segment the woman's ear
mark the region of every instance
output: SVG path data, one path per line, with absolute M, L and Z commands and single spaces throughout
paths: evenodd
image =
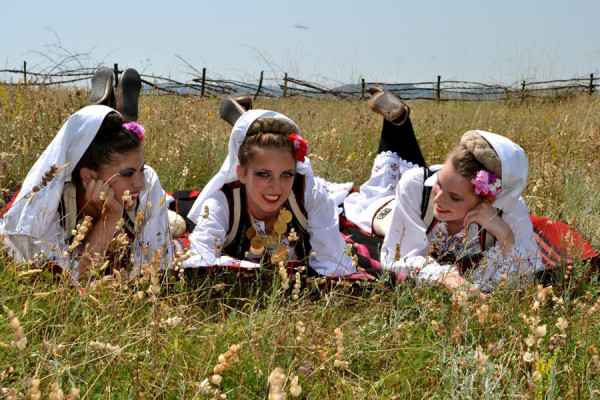
M 246 169 L 244 168 L 239 164 L 236 167 L 236 171 L 239 181 L 243 184 L 247 183 L 246 182 Z
M 85 167 L 84 167 L 80 169 L 80 177 L 82 182 L 86 185 L 93 179 L 97 179 L 99 177 L 98 176 L 97 172 Z

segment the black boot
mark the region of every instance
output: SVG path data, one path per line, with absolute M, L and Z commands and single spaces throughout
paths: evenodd
M 245 93 L 236 92 L 229 95 L 226 99 L 221 102 L 219 109 L 220 114 L 221 118 L 233 126 L 240 116 L 250 109 L 252 108 L 252 98 L 249 94 Z

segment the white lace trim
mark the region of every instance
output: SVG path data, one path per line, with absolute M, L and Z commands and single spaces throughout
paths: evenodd
M 392 161 L 392 160 L 397 162 L 403 166 L 408 167 L 406 168 L 420 167 L 419 165 L 405 160 L 400 157 L 396 152 L 389 151 L 385 151 L 376 155 L 374 162 L 374 166 L 380 163 L 379 160 L 383 159 Z

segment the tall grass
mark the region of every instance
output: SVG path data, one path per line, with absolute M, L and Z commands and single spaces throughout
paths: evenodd
M 481 302 L 461 292 L 451 293 L 440 287 L 417 288 L 407 284 L 393 289 L 382 284 L 326 285 L 306 284 L 297 299 L 282 287 L 279 276 L 267 270 L 249 278 L 226 272 L 188 280 L 185 284 L 163 284 L 157 297 L 149 296 L 145 286 L 107 285 L 83 295 L 44 272 L 29 271 L 27 266 L 14 264 L 4 253 L 0 257 L 0 317 L 0 386 L 5 396 L 48 394 L 78 388 L 84 398 L 275 398 L 280 390 L 291 396 L 293 376 L 297 376 L 301 398 L 396 399 L 411 398 L 600 398 L 600 333 L 598 275 L 589 276 L 586 265 L 577 264 L 572 271 L 565 271 L 550 290 L 533 286 L 519 293 L 501 290 Z M 467 129 L 482 129 L 506 135 L 524 148 L 530 160 L 529 185 L 523 196 L 533 214 L 569 221 L 600 249 L 599 183 L 600 105 L 595 97 L 582 96 L 569 99 L 517 103 L 412 102 L 411 116 L 426 158 L 431 163 L 439 163 Z M 226 154 L 229 128 L 218 116 L 219 99 L 146 95 L 140 101 L 140 122 L 146 126 L 145 158 L 156 169 L 166 190 L 201 188 L 219 168 Z M 315 173 L 331 181 L 353 181 L 358 185 L 368 179 L 382 121 L 362 102 L 294 98 L 276 100 L 258 99 L 254 107 L 278 110 L 296 121 L 310 145 Z M 1 159 L 0 189 L 18 187 L 33 163 L 71 113 L 85 105 L 88 93 L 67 89 L 0 88 L 0 147 Z M 17 324 L 28 342 L 21 350 L 10 342 L 20 341 Z M 267 380 L 277 367 L 283 368 L 284 380 Z M 239 351 L 227 350 L 240 343 Z

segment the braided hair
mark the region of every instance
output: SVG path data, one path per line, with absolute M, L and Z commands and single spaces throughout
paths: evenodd
M 289 121 L 284 119 L 272 117 L 263 117 L 255 120 L 249 127 L 247 131 L 246 136 L 238 151 L 238 156 L 240 164 L 243 168 L 247 168 L 253 157 L 256 149 L 276 149 L 289 152 L 294 158 L 295 154 L 295 149 L 293 144 L 288 135 L 299 132 L 297 126 Z
M 501 179 L 502 177 L 502 163 L 497 153 L 485 138 L 474 131 L 469 131 L 461 138 L 461 144 L 454 148 L 449 154 L 447 159 L 459 174 L 469 180 L 475 178 L 478 172 L 484 169 L 495 174 Z

